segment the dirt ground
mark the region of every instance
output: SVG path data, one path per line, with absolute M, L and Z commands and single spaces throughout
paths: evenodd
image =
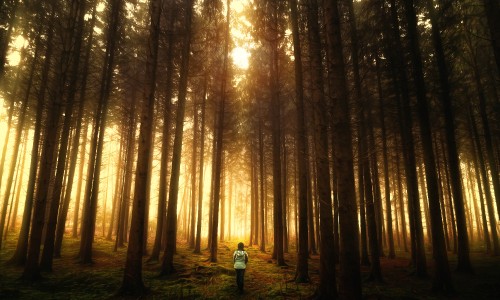
M 150 293 L 142 297 L 129 299 L 312 299 L 319 279 L 319 256 L 312 256 L 310 260 L 310 272 L 311 282 L 306 284 L 297 284 L 293 282 L 296 256 L 294 248 L 285 257 L 288 266 L 279 268 L 271 258 L 270 249 L 265 253 L 260 252 L 257 247 L 247 247 L 250 259 L 245 276 L 245 293 L 241 296 L 237 291 L 231 257 L 238 241 L 220 243 L 218 255 L 219 263 L 208 263 L 209 252 L 205 251 L 200 255 L 196 255 L 183 244 L 178 244 L 178 254 L 174 257 L 176 274 L 166 277 L 159 277 L 160 262 L 145 262 L 143 272 L 144 284 L 150 289 Z M 68 238 L 63 246 L 63 257 L 54 260 L 54 271 L 50 273 L 43 273 L 43 279 L 36 282 L 26 282 L 19 280 L 23 268 L 5 265 L 5 261 L 10 258 L 15 246 L 15 240 L 8 239 L 5 247 L 0 252 L 0 299 L 121 299 L 114 296 L 121 283 L 126 252 L 125 247 L 113 253 L 113 243 L 106 240 L 95 238 L 94 265 L 86 266 L 78 265 L 74 259 L 79 244 L 78 240 Z M 417 279 L 412 274 L 407 253 L 397 252 L 397 259 L 381 258 L 381 264 L 385 282 L 380 284 L 363 282 L 363 297 L 367 299 L 500 299 L 500 257 L 491 257 L 480 252 L 471 253 L 475 274 L 471 275 L 453 272 L 453 278 L 457 292 L 453 295 L 436 294 L 431 291 L 432 273 L 432 258 L 430 253 L 426 256 L 429 263 L 429 278 Z M 455 256 L 450 253 L 450 261 L 452 269 L 456 266 Z M 368 277 L 369 267 L 362 267 L 363 279 Z

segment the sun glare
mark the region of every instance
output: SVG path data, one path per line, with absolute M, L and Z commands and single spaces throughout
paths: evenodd
M 234 65 L 241 69 L 248 69 L 249 63 L 249 59 L 250 53 L 245 49 L 241 47 L 236 47 L 231 51 L 231 55 Z
M 11 48 L 8 55 L 7 60 L 8 58 L 8 64 L 11 66 L 17 66 L 20 62 L 21 58 L 20 51 L 25 45 L 26 41 L 20 34 L 11 44 Z

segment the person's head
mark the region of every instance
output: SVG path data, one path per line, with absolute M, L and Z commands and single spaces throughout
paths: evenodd
M 243 242 L 239 242 L 241 243 L 238 243 L 238 250 L 244 250 L 244 246 Z

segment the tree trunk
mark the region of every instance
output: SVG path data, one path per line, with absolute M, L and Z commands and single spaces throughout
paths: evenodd
M 16 0 L 14 2 L 10 1 L 12 6 L 10 9 L 5 6 L 2 0 L 0 4 L 0 22 L 3 26 L 0 30 L 0 80 L 2 80 L 5 71 L 5 67 L 6 59 L 9 47 L 8 47 L 10 42 L 13 29 L 16 24 L 16 20 L 17 8 L 20 1 Z M 10 17 L 6 16 L 8 10 L 10 10 Z M 7 30 L 4 30 L 6 26 Z
M 488 27 L 490 32 L 490 36 L 493 50 L 498 70 L 500 73 L 500 21 L 498 17 L 500 14 L 500 5 L 497 0 L 483 0 L 484 9 L 486 14 Z
M 450 83 L 449 82 L 449 74 L 442 42 L 441 33 L 435 9 L 433 0 L 426 0 L 426 6 L 430 13 L 432 29 L 432 38 L 435 50 L 439 73 L 440 89 L 441 87 L 440 95 L 444 113 L 447 150 L 448 157 L 449 173 L 451 177 L 451 184 L 457 222 L 458 244 L 458 255 L 457 270 L 464 272 L 472 272 L 472 267 L 469 255 L 469 245 L 467 231 L 467 226 L 464 208 L 464 200 L 459 157 L 455 135 L 455 123 L 454 108 L 452 104 Z
M 399 26 L 399 22 L 395 0 L 391 0 L 391 19 L 394 41 L 394 49 L 392 49 L 391 57 L 393 57 L 398 79 L 396 81 L 397 85 L 396 89 L 401 92 L 401 96 L 398 100 L 398 111 L 400 122 L 400 133 L 402 141 L 404 166 L 408 198 L 408 213 L 410 225 L 412 257 L 412 263 L 416 269 L 415 272 L 418 277 L 423 277 L 427 276 L 427 270 L 423 234 L 421 214 L 415 156 L 415 146 L 413 134 L 413 120 L 411 112 L 408 79 L 406 74 L 404 58 L 402 54 L 402 44 Z
M 417 110 L 420 126 L 420 137 L 422 142 L 429 207 L 432 230 L 432 236 L 433 254 L 436 274 L 434 278 L 433 287 L 434 290 L 440 290 L 453 291 L 453 288 L 446 249 L 445 245 L 439 198 L 437 173 L 432 143 L 432 138 L 426 94 L 426 90 L 422 66 L 422 60 L 419 45 L 419 39 L 417 31 L 417 19 L 415 10 L 413 0 L 404 0 L 404 7 L 408 24 L 408 37 L 410 45 L 410 51 L 413 68 L 413 73 L 416 91 L 417 105 Z M 466 249 L 467 255 L 468 258 L 468 249 Z M 453 196 L 459 197 L 457 194 Z
M 449 227 L 451 227 L 451 231 L 453 243 L 453 253 L 457 254 L 457 228 L 455 218 L 453 201 L 452 199 L 453 197 L 451 189 L 449 172 L 448 163 L 446 152 L 444 149 L 444 143 L 441 138 L 441 143 L 444 168 L 443 172 L 444 172 L 443 176 L 445 179 L 446 193 L 442 187 L 443 193 L 443 201 L 446 200 L 448 205 L 446 205 L 449 216 Z
M 191 211 L 190 224 L 189 245 L 190 249 L 195 247 L 195 225 L 196 217 L 195 213 L 196 209 L 196 195 L 197 161 L 198 134 L 198 111 L 197 104 L 193 102 L 193 116 L 194 120 L 193 125 L 193 142 L 192 151 L 191 174 Z M 200 181 L 204 179 L 202 177 L 200 174 Z M 195 100 L 192 101 L 195 102 Z
M 16 180 L 17 186 L 14 206 L 12 214 L 11 225 L 9 228 L 10 231 L 15 231 L 17 220 L 18 208 L 20 197 L 20 193 L 23 188 L 23 181 L 25 161 L 28 145 L 28 135 L 29 131 L 25 130 L 23 141 L 23 148 L 22 153 L 21 164 L 20 168 L 17 172 L 19 173 L 17 174 L 16 175 L 17 179 Z
M 297 0 L 290 0 L 291 15 L 295 62 L 295 88 L 297 108 L 297 123 L 296 136 L 298 183 L 298 207 L 297 211 L 299 215 L 298 226 L 298 240 L 297 263 L 295 277 L 295 282 L 300 283 L 309 282 L 308 261 L 308 235 L 307 188 L 307 157 L 305 156 L 307 144 L 305 125 L 305 117 L 303 84 L 300 37 L 297 12 Z M 321 44 L 312 44 L 319 41 L 318 9 L 316 1 L 308 1 L 308 19 L 310 51 L 311 62 L 321 63 L 320 58 L 315 56 L 321 51 Z M 312 71 L 316 76 L 322 80 L 322 71 L 321 66 L 315 65 L 317 69 Z M 317 95 L 323 88 L 323 82 L 316 82 L 320 91 L 315 91 Z M 311 60 L 314 56 L 315 61 Z
M 82 218 L 83 222 L 81 237 L 80 250 L 78 255 L 80 263 L 87 264 L 92 263 L 92 247 L 94 239 L 98 200 L 100 173 L 105 130 L 108 111 L 108 104 L 110 95 L 115 63 L 114 62 L 116 49 L 118 42 L 118 29 L 121 17 L 120 14 L 123 4 L 123 0 L 113 0 L 111 3 L 110 16 L 107 31 L 107 42 L 98 101 L 98 107 L 96 112 L 91 143 L 91 148 L 89 161 L 87 183 L 86 187 L 84 209 Z
M 45 59 L 42 72 L 41 84 L 38 90 L 34 133 L 33 144 L 31 152 L 30 170 L 27 188 L 26 198 L 24 206 L 23 217 L 15 252 L 8 262 L 17 265 L 22 265 L 25 263 L 28 246 L 28 243 L 32 213 L 35 184 L 38 168 L 38 160 L 40 139 L 40 135 L 42 128 L 42 120 L 44 109 L 45 95 L 48 79 L 51 61 L 52 51 L 47 51 L 51 47 L 47 47 L 45 54 Z M 8 117 L 7 134 L 0 163 L 0 186 L 4 167 L 5 155 L 7 148 L 14 105 L 13 103 L 9 108 Z M 35 40 L 35 54 L 38 54 L 40 46 L 40 37 L 43 29 L 42 22 L 40 22 Z M 48 31 L 51 32 L 53 27 L 49 26 Z M 33 67 L 31 71 L 33 73 L 35 64 L 33 61 Z M 52 36 L 52 33 L 47 36 Z M 51 43 L 51 40 L 46 41 Z
M 57 146 L 57 140 L 58 126 L 62 104 L 62 92 L 63 86 L 61 85 L 63 77 L 61 72 L 67 63 L 67 54 L 63 51 L 58 63 L 59 63 L 55 76 L 54 85 L 55 93 L 50 102 L 50 106 L 48 110 L 47 121 L 44 136 L 45 138 L 40 161 L 40 169 L 36 184 L 36 197 L 33 215 L 33 224 L 30 233 L 28 253 L 22 277 L 23 279 L 32 281 L 41 278 L 38 260 L 39 257 L 45 218 L 45 212 L 48 198 L 49 182 L 53 172 L 52 168 L 53 164 L 54 152 Z M 51 57 L 53 49 L 52 40 L 54 32 L 52 28 L 55 18 L 55 6 L 52 6 L 51 18 L 48 41 L 48 46 L 46 51 L 47 57 Z
M 187 89 L 189 65 L 189 61 L 191 42 L 191 28 L 193 9 L 193 0 L 186 1 L 184 42 L 182 50 L 181 72 L 179 82 L 176 122 L 175 135 L 173 148 L 172 167 L 170 183 L 167 214 L 166 243 L 160 274 L 165 275 L 171 274 L 175 271 L 173 263 L 173 257 L 175 250 L 176 242 L 177 220 L 177 206 L 181 156 L 182 149 L 183 131 L 185 108 Z
M 124 128 L 123 129 L 126 133 L 126 145 L 124 167 L 125 169 L 122 175 L 123 177 L 123 185 L 119 187 L 122 189 L 121 194 L 119 219 L 118 220 L 118 227 L 115 247 L 124 247 L 124 243 L 126 242 L 128 235 L 128 221 L 131 193 L 131 187 L 133 179 L 133 167 L 134 161 L 133 161 L 135 149 L 136 115 L 135 109 L 136 105 L 136 89 L 134 88 L 131 92 L 131 96 L 129 99 L 130 103 L 130 107 L 128 110 L 128 119 L 123 123 Z
M 221 196 L 221 192 L 222 178 L 221 178 L 223 158 L 223 145 L 224 123 L 225 106 L 227 89 L 227 83 L 228 57 L 230 33 L 230 1 L 227 0 L 227 7 L 224 50 L 223 57 L 223 61 L 221 85 L 220 91 L 221 95 L 217 114 L 218 118 L 217 125 L 216 142 L 214 167 L 213 190 L 213 209 L 211 234 L 210 261 L 213 262 L 217 262 L 217 254 L 218 248 L 217 244 L 219 215 L 219 204 Z
M 366 206 L 365 187 L 363 178 L 364 174 L 362 159 L 366 152 L 363 149 L 363 145 L 361 129 L 362 125 L 360 120 L 358 123 L 358 166 L 357 170 L 358 184 L 359 204 L 360 224 L 360 239 L 361 237 L 360 246 L 360 261 L 361 265 L 366 266 L 370 265 L 368 250 L 367 233 L 366 210 Z
M 201 236 L 202 214 L 203 201 L 204 165 L 204 157 L 205 153 L 204 149 L 205 139 L 205 117 L 206 105 L 207 91 L 208 79 L 206 74 L 204 80 L 204 86 L 202 107 L 201 118 L 201 131 L 200 152 L 199 156 L 200 158 L 199 173 L 200 179 L 198 189 L 198 205 L 196 235 L 195 248 L 194 253 L 201 253 Z
M 478 130 L 475 119 L 473 114 L 472 105 L 469 105 L 469 125 L 472 132 L 471 133 L 472 140 L 474 143 L 474 147 L 476 158 L 479 162 L 479 166 L 480 176 L 478 174 L 478 184 L 482 184 L 481 183 L 480 179 L 482 179 L 486 201 L 486 206 L 488 211 L 488 215 L 490 224 L 490 230 L 492 235 L 493 247 L 493 255 L 500 255 L 500 248 L 498 240 L 498 234 L 496 224 L 497 222 L 495 214 L 491 190 L 488 178 L 484 156 L 481 147 Z M 475 163 L 477 170 L 477 160 Z
M 92 12 L 92 16 L 86 50 L 82 78 L 82 85 L 80 91 L 80 95 L 78 113 L 76 119 L 76 125 L 75 132 L 72 143 L 73 147 L 70 154 L 70 164 L 68 178 L 68 184 L 66 188 L 63 205 L 57 223 L 54 251 L 54 257 L 60 257 L 61 253 L 61 249 L 67 215 L 71 198 L 71 193 L 74 181 L 74 172 L 75 174 L 79 146 L 80 148 L 80 139 L 82 128 L 83 116 L 86 90 L 89 66 L 90 54 L 92 47 L 93 35 L 96 17 L 96 5 L 94 5 Z M 75 98 L 78 69 L 79 63 L 74 62 L 73 69 L 73 76 L 71 79 L 71 83 L 70 96 Z M 74 208 L 76 216 L 75 221 L 77 225 L 79 202 L 80 197 L 79 193 L 80 189 L 77 189 L 77 201 Z M 77 37 L 83 33 L 83 28 L 84 24 L 81 15 L 80 17 L 79 24 L 82 28 L 77 29 L 81 32 L 76 34 Z M 82 15 L 85 10 L 85 1 L 82 1 L 82 7 L 80 8 Z M 85 142 L 82 145 L 82 156 L 84 156 Z M 86 138 L 87 129 L 87 125 L 85 125 L 84 133 Z M 80 173 L 79 180 L 82 181 L 82 173 Z M 83 163 L 80 167 L 83 168 Z M 80 182 L 78 187 L 81 187 Z
M 393 223 L 390 188 L 388 160 L 387 137 L 385 121 L 385 111 L 383 103 L 384 96 L 382 87 L 381 82 L 381 77 L 379 64 L 380 64 L 378 54 L 376 57 L 376 63 L 377 83 L 380 117 L 380 122 L 382 137 L 381 136 L 382 142 L 383 166 L 384 170 L 384 190 L 385 196 L 386 216 L 386 220 L 387 234 L 389 242 L 389 251 L 388 258 L 391 259 L 395 258 L 394 236 L 393 231 L 392 223 Z M 396 227 L 397 225 L 397 216 L 396 218 Z
M 260 220 L 261 226 L 260 224 L 261 229 L 260 240 L 260 248 L 259 248 L 261 252 L 265 252 L 266 238 L 265 209 L 266 211 L 265 202 L 265 193 L 264 160 L 265 160 L 264 153 L 264 141 L 263 126 L 264 118 L 262 110 L 262 101 L 258 101 L 259 103 L 259 124 L 258 128 L 259 142 L 259 168 L 260 190 Z
M 306 153 L 303 160 L 306 160 L 307 180 L 307 207 L 308 211 L 307 212 L 308 220 L 309 254 L 317 255 L 317 245 L 316 232 L 320 229 L 315 225 L 314 218 L 314 213 L 313 204 L 314 200 L 313 193 L 314 186 L 313 181 L 314 180 L 310 178 L 315 178 L 312 171 L 313 167 L 311 161 L 309 153 L 311 148 L 306 148 Z M 307 132 L 306 134 L 306 140 L 307 138 Z
M 333 147 L 334 158 L 333 156 L 334 171 L 341 175 L 338 179 L 340 242 L 340 250 L 339 297 L 343 299 L 361 299 L 361 279 L 357 209 L 353 168 L 352 145 L 352 138 L 350 124 L 349 97 L 347 87 L 340 26 L 340 17 L 337 0 L 323 0 L 325 17 L 328 62 L 329 84 L 333 104 L 332 127 L 334 140 Z M 335 267 L 330 267 L 331 271 L 328 277 L 322 280 L 329 280 L 327 290 L 321 291 L 321 297 L 332 299 L 337 298 L 335 279 Z M 328 248 L 322 248 L 321 257 L 328 253 Z M 326 236 L 322 236 L 322 245 L 327 246 Z M 333 256 L 332 261 L 328 261 L 329 266 L 334 266 Z M 320 231 L 327 231 L 325 227 Z
M 68 56 L 73 55 L 73 63 L 71 66 L 71 75 L 68 90 L 68 95 L 64 115 L 63 127 L 59 143 L 59 149 L 54 186 L 47 224 L 43 250 L 40 265 L 41 270 L 51 271 L 54 254 L 56 230 L 60 204 L 63 197 L 63 182 L 70 136 L 71 123 L 73 114 L 73 107 L 76 91 L 81 48 L 83 36 L 84 17 L 86 12 L 85 0 L 72 6 L 70 14 L 75 16 L 75 20 L 70 20 L 70 24 L 68 29 L 67 40 L 63 51 L 68 52 Z M 64 74 L 65 79 L 68 75 Z M 70 52 L 73 47 L 73 53 Z
M 75 238 L 78 236 L 78 232 L 79 216 L 81 195 L 81 191 L 83 183 L 83 173 L 85 165 L 86 149 L 86 145 L 88 140 L 87 137 L 89 124 L 85 122 L 83 133 L 83 139 L 81 143 L 82 145 L 79 156 L 80 158 L 80 165 L 78 178 L 79 178 L 76 195 L 75 205 L 74 209 L 73 220 L 72 237 Z M 81 102 L 82 100 L 84 98 L 81 98 Z
M 271 105 L 270 113 L 272 134 L 272 163 L 273 185 L 273 222 L 274 244 L 272 257 L 276 260 L 277 265 L 281 266 L 285 265 L 283 247 L 283 221 L 282 194 L 281 149 L 280 143 L 281 133 L 281 124 L 280 102 L 279 71 L 278 35 L 280 12 L 279 2 L 266 2 L 269 6 L 269 12 L 270 20 L 267 29 L 272 36 L 269 42 L 270 59 L 269 82 Z
M 407 233 L 407 229 L 406 218 L 404 200 L 403 195 L 402 178 L 400 170 L 400 159 L 399 154 L 397 154 L 396 161 L 397 161 L 396 166 L 397 170 L 398 186 L 398 195 L 400 207 L 401 223 L 401 228 L 403 241 L 404 249 L 405 252 L 408 252 Z
M 5 225 L 7 210 L 13 184 L 14 176 L 16 168 L 16 162 L 18 161 L 19 149 L 21 142 L 22 132 L 25 122 L 27 111 L 30 93 L 33 81 L 33 76 L 35 68 L 36 63 L 33 61 L 30 72 L 30 76 L 24 99 L 22 100 L 16 127 L 15 131 L 14 144 L 12 147 L 12 156 L 10 160 L 11 162 L 7 178 L 7 180 L 4 192 L 4 199 L 1 212 L 0 221 L 0 249 L 2 248 L 3 236 L 3 230 Z M 8 134 L 4 146 L 2 158 L 5 154 L 6 147 L 8 143 Z M 35 56 L 38 52 L 39 48 L 37 43 L 35 52 Z M 0 172 L 3 174 L 3 158 L 2 161 L 2 168 Z
M 119 294 L 126 295 L 130 294 L 135 295 L 142 295 L 147 291 L 142 279 L 142 261 L 144 246 L 144 237 L 146 222 L 147 194 L 151 166 L 150 162 L 153 149 L 154 109 L 157 67 L 160 27 L 160 19 L 162 7 L 162 0 L 151 0 L 149 9 L 150 11 L 150 22 L 146 64 L 144 98 L 140 121 L 139 142 L 139 146 L 137 158 L 136 177 L 134 191 L 134 198 L 130 234 L 123 279 Z
M 168 7 L 169 11 L 168 16 L 167 34 L 166 67 L 166 74 L 165 99 L 163 115 L 162 142 L 161 146 L 159 195 L 158 199 L 157 218 L 157 224 L 154 244 L 149 261 L 158 261 L 160 253 L 162 249 L 162 241 L 165 234 L 167 196 L 168 184 L 168 161 L 170 149 L 171 135 L 172 102 L 173 88 L 173 80 L 174 70 L 173 65 L 174 59 L 173 55 L 174 43 L 173 25 L 175 20 L 173 7 Z

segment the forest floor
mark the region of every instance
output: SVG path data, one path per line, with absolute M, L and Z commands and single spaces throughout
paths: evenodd
M 208 263 L 209 251 L 202 251 L 202 255 L 196 255 L 184 244 L 178 244 L 178 253 L 174 258 L 177 273 L 167 277 L 158 277 L 160 263 L 144 262 L 143 279 L 150 292 L 147 296 L 132 299 L 311 299 L 319 281 L 319 256 L 312 256 L 309 262 L 311 282 L 306 284 L 297 284 L 293 282 L 296 257 L 294 251 L 284 255 L 288 266 L 279 268 L 271 258 L 269 248 L 267 253 L 260 252 L 257 247 L 247 247 L 249 262 L 245 277 L 245 292 L 242 296 L 237 292 L 234 269 L 232 267 L 232 254 L 237 242 L 221 242 L 218 253 L 219 263 Z M 4 263 L 12 254 L 15 248 L 15 239 L 8 239 L 0 253 L 0 299 L 122 299 L 114 296 L 122 281 L 126 248 L 113 252 L 113 243 L 97 237 L 94 244 L 94 264 L 85 266 L 77 264 L 74 258 L 79 246 L 78 240 L 69 238 L 63 244 L 63 257 L 54 260 L 53 273 L 43 273 L 43 279 L 36 282 L 25 282 L 20 280 L 22 267 L 9 266 Z M 397 253 L 397 259 L 380 258 L 385 282 L 381 284 L 363 282 L 363 294 L 366 299 L 500 299 L 500 258 L 489 256 L 479 252 L 470 253 L 476 274 L 469 275 L 453 272 L 453 278 L 457 293 L 453 297 L 431 293 L 431 279 L 417 279 L 410 273 L 408 253 Z M 455 256 L 450 254 L 451 268 L 456 266 Z M 364 266 L 362 270 L 364 279 L 368 276 L 369 268 Z M 428 253 L 427 259 L 431 268 L 432 254 Z

